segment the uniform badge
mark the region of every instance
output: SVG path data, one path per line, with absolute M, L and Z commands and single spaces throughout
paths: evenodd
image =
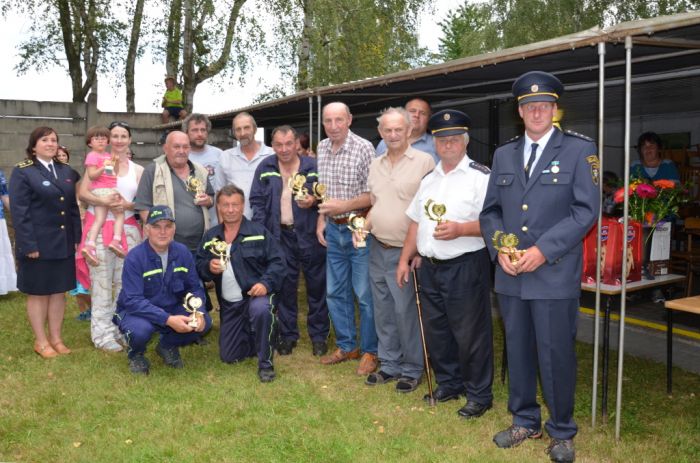
M 449 113 L 445 113 L 447 114 L 444 114 L 443 119 L 446 121 L 450 120 L 451 117 Z
M 16 164 L 17 167 L 20 168 L 25 168 L 33 165 L 34 164 L 32 160 L 30 159 L 26 159 Z
M 586 161 L 590 165 L 591 173 L 591 177 L 594 184 L 597 185 L 599 184 L 600 164 L 598 158 L 596 154 L 585 157 Z
M 539 88 L 537 84 L 533 84 L 531 87 L 531 92 L 536 93 L 534 92 L 538 92 Z
M 42 183 L 43 186 L 50 186 L 50 182 L 48 180 L 44 180 Z
M 552 167 L 550 168 L 552 173 L 556 174 L 559 173 L 560 170 L 559 165 L 559 161 L 552 161 L 551 164 Z

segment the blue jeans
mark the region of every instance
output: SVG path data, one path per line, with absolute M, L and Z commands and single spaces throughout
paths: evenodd
M 353 351 L 357 346 L 355 320 L 355 308 L 353 292 L 357 298 L 360 312 L 360 348 L 363 353 L 377 354 L 377 337 L 375 329 L 373 308 L 369 280 L 369 242 L 372 238 L 368 236 L 368 247 L 355 249 L 353 246 L 351 233 L 347 226 L 337 224 L 327 219 L 325 236 L 327 243 L 327 304 L 335 332 L 337 346 L 345 352 Z

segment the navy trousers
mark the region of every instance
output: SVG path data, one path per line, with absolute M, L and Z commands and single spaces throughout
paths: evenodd
M 440 387 L 451 392 L 467 392 L 467 400 L 483 405 L 492 404 L 493 360 L 492 321 L 490 305 L 490 291 L 489 258 L 486 249 L 456 257 L 451 263 L 432 263 L 424 257 L 418 273 L 420 293 L 427 347 L 430 354 L 430 361 Z
M 537 372 L 539 368 L 543 396 L 551 415 L 544 426 L 551 437 L 559 439 L 572 439 L 578 431 L 573 416 L 577 366 L 575 346 L 579 299 L 549 300 L 522 300 L 516 297 L 499 294 L 500 309 L 505 323 L 509 377 L 509 396 L 508 409 L 513 414 L 513 424 L 533 429 L 541 429 L 541 415 L 540 406 L 537 402 Z
M 258 359 L 258 369 L 272 368 L 273 350 L 273 338 L 275 334 L 275 317 L 273 313 L 274 306 L 271 301 L 272 295 L 253 297 L 246 297 L 238 302 L 229 302 L 222 298 L 220 302 L 220 331 L 219 344 L 221 360 L 226 363 L 232 363 L 257 355 Z
M 160 344 L 166 348 L 183 346 L 193 343 L 199 339 L 211 329 L 212 324 L 212 320 L 208 313 L 204 313 L 205 327 L 203 332 L 178 333 L 167 326 L 161 326 L 152 323 L 148 320 L 139 316 L 129 314 L 115 315 L 113 319 L 125 337 L 128 345 L 128 357 L 131 358 L 138 354 L 143 354 L 149 341 L 156 332 L 160 332 Z M 191 315 L 180 305 L 170 310 L 171 315 Z
M 281 242 L 286 262 L 286 270 L 278 304 L 278 323 L 280 339 L 291 340 L 298 340 L 300 336 L 297 321 L 298 308 L 297 297 L 300 269 L 303 270 L 306 286 L 308 306 L 307 325 L 308 334 L 312 342 L 325 341 L 328 336 L 330 328 L 330 320 L 326 300 L 326 256 L 325 249 L 318 242 L 316 246 L 303 249 L 299 247 L 295 231 L 282 228 L 281 233 Z

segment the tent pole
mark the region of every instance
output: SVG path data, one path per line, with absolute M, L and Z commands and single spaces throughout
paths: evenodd
M 625 167 L 624 171 L 625 179 L 625 191 L 629 191 L 630 159 L 630 129 L 631 107 L 631 71 L 632 39 L 630 35 L 625 38 L 626 63 L 625 72 L 625 136 L 624 145 Z M 624 364 L 624 343 L 625 327 L 626 305 L 626 278 L 622 278 L 621 308 L 619 328 L 618 369 L 617 380 L 616 403 L 615 436 L 617 441 L 620 439 L 621 415 L 623 368 Z M 628 228 L 629 212 L 629 198 L 625 194 L 624 211 L 624 222 L 623 229 L 626 237 Z M 623 259 L 622 268 L 627 269 L 627 254 L 623 246 Z
M 312 151 L 313 149 L 313 97 L 311 94 L 308 98 L 309 108 L 309 147 Z
M 593 377 L 591 407 L 592 427 L 596 427 L 597 411 L 598 373 L 600 325 L 600 301 L 601 266 L 600 259 L 596 258 L 596 283 L 594 328 L 593 353 Z M 605 68 L 605 42 L 598 42 L 599 68 L 599 86 L 598 139 L 598 153 L 600 165 L 599 170 L 599 193 L 602 201 L 603 194 L 604 150 L 604 106 L 605 102 L 604 98 Z M 602 206 L 599 210 L 597 226 L 597 249 L 596 256 L 601 256 L 601 250 Z
M 319 93 L 317 96 L 317 135 L 318 143 L 320 143 L 321 139 L 321 134 L 322 112 L 322 97 Z

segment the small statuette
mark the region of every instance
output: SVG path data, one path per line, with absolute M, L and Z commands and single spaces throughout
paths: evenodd
M 110 176 L 114 176 L 114 168 L 113 163 L 111 159 L 106 159 L 103 164 L 104 168 L 104 172 L 105 174 Z
M 184 298 L 183 306 L 187 312 L 192 314 L 187 324 L 194 329 L 199 328 L 200 324 L 203 320 L 203 314 L 198 309 L 202 307 L 203 302 L 201 298 L 191 293 L 187 293 Z
M 499 253 L 508 255 L 512 264 L 516 264 L 522 256 L 525 251 L 516 249 L 519 243 L 519 240 L 515 234 L 506 234 L 502 231 L 496 231 L 491 239 L 494 247 Z
M 205 244 L 205 248 L 208 247 L 211 253 L 219 257 L 220 261 L 220 265 L 222 269 L 225 269 L 227 265 L 229 260 L 229 256 L 227 250 L 229 245 L 224 241 L 216 237 Z
M 186 186 L 187 190 L 194 193 L 194 201 L 196 205 L 198 198 L 199 196 L 205 193 L 205 187 L 202 181 L 198 178 L 193 175 L 189 175 L 186 181 Z
M 302 201 L 306 199 L 308 192 L 307 188 L 304 186 L 306 182 L 306 176 L 300 173 L 294 173 L 290 178 L 288 182 L 288 186 L 294 194 L 294 199 L 298 201 Z
M 366 221 L 365 217 L 361 216 L 351 213 L 348 218 L 348 227 L 352 232 L 356 232 L 359 238 L 357 242 L 357 248 L 366 248 L 366 242 L 365 238 L 367 234 L 367 232 L 364 227 L 365 227 Z
M 443 218 L 446 213 L 446 207 L 444 204 L 438 203 L 431 199 L 428 199 L 424 205 L 424 209 L 427 216 L 430 220 L 436 221 L 439 226 L 444 220 Z
M 323 203 L 327 198 L 326 194 L 327 190 L 327 186 L 325 184 L 314 182 L 312 185 L 312 193 L 319 203 Z

